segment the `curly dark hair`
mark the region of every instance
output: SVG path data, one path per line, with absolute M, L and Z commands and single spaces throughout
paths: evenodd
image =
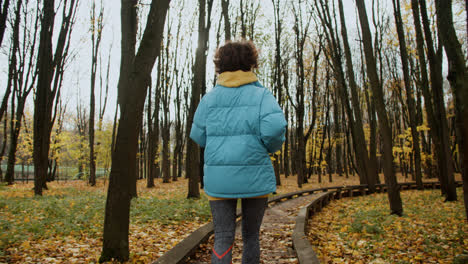
M 256 48 L 252 41 L 240 40 L 242 41 L 228 41 L 217 49 L 214 56 L 214 62 L 216 69 L 216 73 L 220 74 L 227 71 L 235 71 L 240 70 L 245 71 L 249 71 L 255 68 L 258 68 L 258 53 Z

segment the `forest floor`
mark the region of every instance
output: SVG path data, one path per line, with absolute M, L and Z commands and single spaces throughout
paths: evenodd
M 464 211 L 463 196 L 462 188 L 457 188 L 458 201 L 445 203 L 440 190 L 409 190 L 401 192 L 404 210 L 402 217 L 389 214 L 387 194 L 373 194 L 368 196 L 344 199 L 332 201 L 324 210 L 313 216 L 308 226 L 308 237 L 320 259 L 320 263 L 370 263 L 374 264 L 385 263 L 451 263 L 455 264 L 468 263 L 468 227 Z
M 0 263 L 96 263 L 101 252 L 105 202 L 107 187 L 106 183 L 101 181 L 94 187 L 88 186 L 85 181 L 49 182 L 49 190 L 45 191 L 43 197 L 33 197 L 32 183 L 17 183 L 12 186 L 0 185 Z M 130 231 L 130 263 L 151 263 L 199 227 L 210 220 L 210 212 L 208 202 L 203 192 L 198 200 L 186 199 L 188 181 L 184 179 L 164 185 L 160 179 L 155 179 L 156 188 L 145 188 L 145 179 L 138 182 L 138 199 L 132 199 Z M 302 187 L 305 189 L 331 186 L 359 184 L 356 176 L 349 178 L 334 176 L 334 182 L 328 182 L 328 176 L 324 175 L 322 183 L 318 183 L 316 177 Z M 295 177 L 282 178 L 282 185 L 276 191 L 280 194 L 298 190 Z M 400 177 L 399 182 L 406 182 L 412 180 Z

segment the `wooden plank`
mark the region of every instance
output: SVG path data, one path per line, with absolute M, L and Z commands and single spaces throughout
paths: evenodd
M 176 264 L 185 263 L 186 257 L 191 255 L 198 247 L 202 242 L 206 241 L 213 232 L 213 225 L 211 221 L 196 230 L 183 240 L 177 244 L 169 251 L 152 263 L 155 264 Z
M 296 218 L 296 222 L 292 236 L 293 243 L 293 247 L 295 248 L 298 258 L 299 264 L 320 264 L 319 260 L 305 234 L 310 209 L 312 209 L 311 213 L 314 214 L 316 206 L 322 206 L 322 203 L 327 201 L 328 197 L 334 194 L 331 190 L 330 192 L 322 193 L 306 206 L 302 208 Z

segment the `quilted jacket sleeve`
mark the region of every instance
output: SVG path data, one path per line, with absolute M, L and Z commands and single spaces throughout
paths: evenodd
M 199 104 L 195 113 L 194 117 L 190 134 L 190 138 L 196 142 L 201 147 L 205 147 L 206 143 L 206 103 L 203 97 L 201 101 Z
M 261 105 L 260 112 L 260 131 L 261 139 L 263 143 L 267 148 L 268 152 L 273 153 L 281 149 L 282 144 L 285 140 L 285 133 L 287 124 L 282 110 L 278 104 L 275 98 L 269 90 L 265 89 Z

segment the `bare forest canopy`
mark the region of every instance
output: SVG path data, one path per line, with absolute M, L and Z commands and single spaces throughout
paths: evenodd
M 436 152 L 430 119 L 441 113 L 446 132 L 444 136 L 455 172 L 460 170 L 459 147 L 456 142 L 454 97 L 447 80 L 448 64 L 437 27 L 435 1 L 425 1 L 424 7 L 409 0 L 395 1 L 365 1 L 370 31 L 378 85 L 382 91 L 383 101 L 376 100 L 366 62 L 364 42 L 356 5 L 350 1 L 262 1 L 246 0 L 242 1 L 214 1 L 207 12 L 206 66 L 202 94 L 212 88 L 216 78 L 212 58 L 213 51 L 228 38 L 253 40 L 260 51 L 260 64 L 256 72 L 264 85 L 272 90 L 286 113 L 289 125 L 287 144 L 275 160 L 282 173 L 297 173 L 297 168 L 291 164 L 297 154 L 302 164 L 299 170 L 308 175 L 319 172 L 347 173 L 360 170 L 365 183 L 368 168 L 356 157 L 368 150 L 376 171 L 382 171 L 383 139 L 379 132 L 380 117 L 377 110 L 383 102 L 391 132 L 393 161 L 396 169 L 404 173 L 413 172 L 416 158 L 426 176 L 435 176 Z M 89 156 L 93 152 L 98 174 L 104 177 L 110 171 L 111 149 L 119 116 L 117 104 L 117 89 L 120 41 L 119 5 L 103 1 L 62 1 L 57 4 L 50 45 L 58 54 L 50 54 L 58 68 L 52 75 L 50 107 L 50 147 L 48 153 L 50 177 L 80 178 L 89 174 Z M 189 114 L 194 79 L 196 50 L 199 44 L 198 25 L 199 7 L 196 1 L 175 1 L 171 2 L 165 23 L 160 55 L 153 68 L 139 136 L 139 177 L 145 178 L 148 170 L 144 169 L 150 147 L 155 153 L 154 164 L 169 160 L 173 163 L 171 177 L 181 177 L 183 173 L 183 155 L 186 142 L 186 121 Z M 33 176 L 34 106 L 39 83 L 40 43 L 43 6 L 35 1 L 23 0 L 15 3 L 4 0 L 2 8 L 2 80 L 3 98 L 1 111 L 2 125 L 1 131 L 3 172 L 11 158 L 18 177 L 28 177 L 24 172 L 18 176 L 19 166 L 25 166 Z M 457 0 L 452 3 L 453 24 L 466 59 L 466 5 Z M 142 39 L 150 4 L 139 1 L 134 23 L 137 47 Z M 433 86 L 433 70 L 444 76 L 440 81 L 440 94 Z M 405 43 L 403 48 L 400 44 L 395 13 L 398 13 Z M 414 129 L 418 132 L 419 157 L 414 157 Z M 422 37 L 423 55 L 428 61 L 421 61 L 418 46 L 418 32 Z M 439 62 L 435 69 L 431 68 L 431 49 Z M 405 63 L 401 59 L 402 47 L 406 54 Z M 63 35 L 61 25 L 70 26 Z
M 330 25 L 336 35 L 341 33 L 337 1 L 334 6 L 330 1 L 262 1 L 246 0 L 229 2 L 228 15 L 232 39 L 252 39 L 260 50 L 260 64 L 257 73 L 265 86 L 273 90 L 289 116 L 290 132 L 297 126 L 296 113 L 297 99 L 303 100 L 304 108 L 302 119 L 304 132 L 311 136 L 307 138 L 307 167 L 326 169 L 332 160 L 346 158 L 350 129 L 346 123 L 347 115 L 337 92 L 338 81 L 331 64 L 331 46 L 327 41 L 327 31 L 321 18 L 321 6 L 329 10 Z M 97 0 L 93 5 L 83 0 L 78 3 L 60 87 L 61 91 L 54 103 L 55 120 L 51 135 L 49 158 L 58 163 L 67 177 L 76 176 L 79 172 L 88 170 L 89 148 L 90 82 L 95 86 L 96 167 L 105 170 L 109 168 L 112 130 L 116 108 L 120 39 L 120 4 Z M 19 6 L 12 2 L 6 10 L 1 9 L 6 19 L 3 25 L 1 48 L 2 86 L 4 101 L 2 105 L 2 128 L 3 163 L 8 160 L 11 124 L 22 100 L 26 101 L 18 138 L 16 165 L 32 165 L 33 100 L 36 83 L 33 73 L 37 66 L 39 31 L 40 23 L 37 2 L 23 0 Z M 161 131 L 169 127 L 170 139 L 160 137 L 162 142 L 168 140 L 174 145 L 178 121 L 185 123 L 193 78 L 193 68 L 197 39 L 198 3 L 194 1 L 172 1 L 168 13 L 160 57 L 152 73 L 153 83 L 146 109 L 154 110 L 157 97 L 154 93 L 159 92 L 159 116 Z M 395 162 L 400 167 L 411 167 L 412 143 L 404 84 L 400 52 L 391 0 L 383 1 L 366 1 L 380 77 L 393 132 Z M 429 137 L 429 125 L 425 108 L 426 100 L 421 90 L 421 72 L 418 57 L 415 29 L 411 1 L 405 0 L 400 3 L 410 65 L 410 85 L 414 87 L 415 109 L 418 119 L 417 128 L 421 133 L 422 163 L 433 158 Z M 372 128 L 372 99 L 367 85 L 356 6 L 352 1 L 343 1 L 358 97 L 366 142 L 379 140 Z M 212 88 L 215 79 L 212 55 L 216 46 L 223 43 L 226 35 L 221 1 L 215 1 L 211 13 L 211 27 L 209 31 L 206 83 L 207 92 Z M 454 1 L 452 11 L 458 38 L 466 54 L 466 8 L 463 1 Z M 453 121 L 453 99 L 448 82 L 443 80 L 443 98 L 451 133 L 451 151 L 456 155 Z M 434 1 L 428 1 L 426 10 L 435 50 L 440 46 L 437 36 Z M 149 6 L 145 1 L 138 4 L 137 42 L 141 39 Z M 19 7 L 16 55 L 16 70 L 10 70 L 13 55 L 16 14 Z M 56 46 L 63 13 L 57 12 L 52 45 Z M 140 152 L 145 153 L 149 121 L 145 118 L 142 130 L 143 141 Z M 92 51 L 92 38 L 101 42 L 96 55 Z M 447 61 L 443 55 L 442 67 L 443 75 L 447 74 Z M 12 72 L 22 75 L 10 81 Z M 181 125 L 180 135 L 184 134 L 185 125 Z M 303 88 L 302 95 L 298 95 L 298 87 Z M 314 55 L 321 49 L 317 62 Z M 344 46 L 340 35 L 338 45 Z M 345 72 L 344 51 L 342 65 Z M 381 151 L 375 150 L 378 157 Z M 78 171 L 69 169 L 75 166 Z

